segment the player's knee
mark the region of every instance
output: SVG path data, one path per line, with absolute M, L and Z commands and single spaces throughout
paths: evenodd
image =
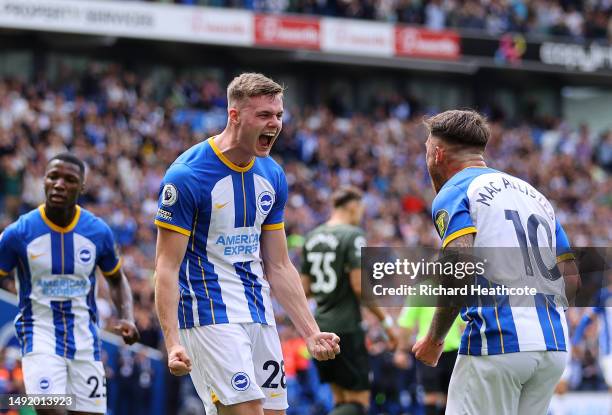
M 354 402 L 346 402 L 348 403 L 343 403 L 336 406 L 328 415 L 366 415 L 366 408 L 362 404 Z

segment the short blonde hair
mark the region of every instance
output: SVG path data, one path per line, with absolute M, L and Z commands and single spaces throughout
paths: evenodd
M 267 95 L 271 96 L 282 95 L 284 91 L 284 87 L 280 85 L 271 79 L 259 73 L 243 73 L 232 80 L 228 86 L 227 93 L 228 104 L 231 105 L 244 99 L 254 97 Z

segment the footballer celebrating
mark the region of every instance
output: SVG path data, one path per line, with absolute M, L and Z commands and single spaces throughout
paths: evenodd
M 282 128 L 283 104 L 283 87 L 261 74 L 245 73 L 235 78 L 228 86 L 228 122 L 223 132 L 186 150 L 169 168 L 160 187 L 159 208 L 155 219 L 158 229 L 155 272 L 156 281 L 155 294 L 157 311 L 164 334 L 170 372 L 176 375 L 190 374 L 208 413 L 243 415 L 283 414 L 288 406 L 281 344 L 276 330 L 270 294 L 274 294 L 307 344 L 309 352 L 317 360 L 333 359 L 340 350 L 338 336 L 332 333 L 322 333 L 310 312 L 298 273 L 289 258 L 283 222 L 288 187 L 283 169 L 268 155 Z
M 15 322 L 16 331 L 21 347 L 25 387 L 27 394 L 75 394 L 74 414 L 106 413 L 106 382 L 101 356 L 97 309 L 95 300 L 96 268 L 98 266 L 108 281 L 112 299 L 122 319 L 114 329 L 128 345 L 137 342 L 139 335 L 134 323 L 131 291 L 121 266 L 110 228 L 100 219 L 76 204 L 84 185 L 84 163 L 72 154 L 62 153 L 52 158 L 47 165 L 44 180 L 45 204 L 23 215 L 0 235 L 0 276 L 6 276 L 12 269 L 17 268 L 19 312 Z M 55 410 L 36 409 L 39 414 L 55 414 Z
M 577 271 L 566 234 L 557 219 L 550 203 L 543 195 L 523 180 L 487 167 L 483 156 L 490 133 L 486 120 L 476 112 L 453 110 L 439 114 L 424 121 L 430 133 L 426 143 L 426 161 L 436 195 L 432 208 L 432 215 L 446 253 L 462 248 L 502 247 L 517 254 L 510 259 L 506 254 L 505 282 L 512 284 L 529 278 L 533 285 L 542 287 L 535 296 L 521 296 L 519 307 L 507 296 L 495 296 L 495 304 L 484 306 L 472 305 L 437 308 L 427 335 L 416 343 L 413 348 L 416 358 L 429 365 L 435 366 L 443 350 L 445 337 L 459 311 L 467 325 L 462 337 L 458 356 L 450 382 L 446 414 L 522 414 L 545 415 L 555 387 L 565 368 L 568 339 L 564 307 L 567 303 L 566 291 L 577 284 Z

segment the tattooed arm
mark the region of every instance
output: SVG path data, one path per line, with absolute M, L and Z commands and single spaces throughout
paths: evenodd
M 412 349 L 417 359 L 430 366 L 436 366 L 443 350 L 444 339 L 448 333 L 462 306 L 454 304 L 448 307 L 437 307 L 427 335 L 416 343 Z M 456 250 L 471 248 L 474 242 L 474 234 L 468 234 L 457 238 L 450 242 L 446 247 L 444 251 L 445 254 L 452 253 Z

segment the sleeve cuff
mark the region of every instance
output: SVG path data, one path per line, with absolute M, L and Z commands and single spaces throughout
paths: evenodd
M 443 240 L 442 248 L 445 248 L 449 243 L 458 238 L 465 235 L 473 233 L 477 233 L 477 231 L 476 227 L 472 226 L 471 226 L 459 230 L 454 232 L 448 236 Z
M 177 232 L 187 236 L 191 236 L 191 230 L 186 229 L 157 220 L 153 222 L 159 227 Z
M 262 225 L 262 230 L 277 230 L 284 229 L 284 222 L 280 222 L 282 223 L 272 224 L 266 224 Z
M 103 271 L 102 269 L 102 274 L 106 277 L 110 276 L 116 273 L 120 268 L 122 263 L 122 259 L 120 258 L 116 265 L 112 270 L 108 271 Z
M 575 259 L 574 253 L 568 252 L 557 256 L 556 261 L 557 259 L 557 263 L 568 260 L 572 260 Z

